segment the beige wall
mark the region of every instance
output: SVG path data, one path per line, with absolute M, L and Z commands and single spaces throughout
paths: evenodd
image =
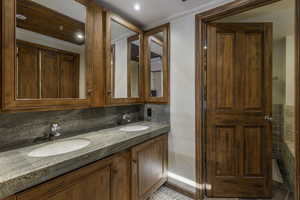
M 281 39 L 273 42 L 273 75 L 272 73 L 273 81 L 273 86 L 272 88 L 273 90 L 272 95 L 273 93 L 272 101 L 273 99 L 273 104 L 285 104 L 285 91 L 286 83 L 285 85 L 286 75 L 286 66 L 285 68 L 286 62 L 286 58 L 285 39 Z
M 285 100 L 286 105 L 294 105 L 295 95 L 295 42 L 294 35 L 290 35 L 286 37 L 286 102 Z

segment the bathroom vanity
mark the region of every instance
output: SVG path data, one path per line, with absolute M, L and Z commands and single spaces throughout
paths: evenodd
M 132 125 L 150 127 L 146 130 L 130 132 L 122 131 L 124 127 L 119 127 L 92 132 L 73 137 L 38 145 L 30 146 L 10 151 L 4 152 L 0 154 L 0 163 L 6 163 L 0 170 L 0 199 L 5 197 L 9 199 L 28 200 L 38 200 L 42 199 L 53 200 L 67 200 L 85 199 L 94 200 L 99 199 L 99 195 L 104 200 L 141 200 L 149 198 L 156 190 L 166 182 L 167 178 L 167 134 L 170 128 L 168 124 L 155 123 L 151 122 L 139 122 Z M 79 150 L 63 154 L 44 157 L 39 157 L 39 155 L 31 155 L 30 153 L 36 150 L 59 142 L 74 140 L 85 140 L 90 141 L 89 145 Z

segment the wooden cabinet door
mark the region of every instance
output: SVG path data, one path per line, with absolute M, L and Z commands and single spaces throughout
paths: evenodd
M 17 200 L 88 200 L 112 200 L 111 195 L 112 192 L 111 179 L 113 171 L 112 166 L 113 160 L 111 158 L 101 161 L 80 169 L 73 172 L 50 181 L 33 188 L 17 195 Z
M 161 186 L 166 182 L 167 178 L 167 136 L 162 136 L 155 139 L 145 143 L 137 146 L 132 149 L 132 200 L 143 200 L 148 198 Z
M 53 51 L 43 50 L 41 52 L 41 88 L 42 98 L 59 98 L 59 91 L 60 80 L 59 59 L 59 54 Z
M 52 194 L 50 193 L 39 198 L 41 200 L 87 200 L 85 199 L 92 200 L 110 200 L 110 170 L 109 166 L 104 168 L 96 171 L 84 177 L 83 177 L 77 182 L 71 185 L 66 185 L 64 189 L 60 191 L 56 192 Z
M 112 168 L 113 168 L 112 178 L 111 183 L 112 181 L 112 195 L 111 199 L 114 200 L 131 200 L 130 192 L 131 174 L 131 156 L 130 151 L 125 151 L 127 152 L 119 153 L 113 160 Z
M 4 199 L 0 199 L 3 200 L 16 200 L 16 196 L 11 196 Z
M 61 54 L 60 57 L 60 98 L 78 98 L 79 96 L 79 54 L 78 56 L 66 55 Z
M 130 165 L 131 159 L 131 155 L 129 151 L 127 151 L 97 162 L 88 166 L 67 174 L 23 192 L 17 195 L 17 200 L 130 200 L 130 179 L 131 169 Z
M 229 197 L 258 198 L 271 197 L 272 189 L 272 179 L 271 175 L 272 171 L 272 142 L 271 123 L 265 120 L 265 116 L 271 115 L 272 97 L 272 91 L 271 87 L 272 83 L 272 25 L 267 23 L 265 24 L 228 24 L 219 23 L 209 25 L 208 30 L 208 44 L 207 87 L 207 131 L 206 135 L 207 141 L 206 151 L 207 166 L 207 193 L 209 197 Z
M 16 74 L 17 72 L 17 82 L 16 95 L 17 99 L 38 99 L 39 97 L 39 52 L 37 48 L 28 45 L 24 45 L 19 42 L 17 44 L 18 51 L 17 56 Z

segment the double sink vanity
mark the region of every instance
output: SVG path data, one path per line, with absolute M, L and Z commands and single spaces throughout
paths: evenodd
M 6 197 L 19 200 L 38 200 L 42 199 L 53 200 L 74 200 L 79 199 L 85 195 L 90 195 L 84 199 L 95 200 L 101 196 L 101 200 L 129 200 L 148 199 L 167 179 L 167 134 L 170 128 L 168 123 L 158 123 L 142 121 L 124 126 L 107 129 L 91 132 L 68 138 L 50 141 L 50 142 L 29 146 L 0 153 L 0 199 Z
M 14 115 L 18 128 L 12 127 L 1 129 L 6 134 L 9 141 L 17 137 L 20 141 L 35 140 L 42 143 L 32 145 L 24 144 L 16 148 L 0 151 L 0 200 L 121 200 L 146 200 L 167 180 L 167 137 L 170 127 L 169 123 L 159 123 L 142 121 L 145 117 L 139 118 L 137 123 L 85 133 L 62 139 L 54 139 L 58 133 L 34 139 L 34 135 L 41 136 L 45 131 L 46 124 L 53 122 L 64 123 L 65 127 L 70 128 L 76 123 L 82 125 L 82 129 L 93 130 L 105 123 L 115 125 L 115 116 L 122 114 L 121 110 L 109 116 L 108 110 L 116 110 L 123 106 L 143 106 L 147 104 L 169 104 L 169 23 L 149 30 L 145 30 L 101 5 L 96 0 L 2 0 L 0 4 L 0 22 L 2 43 L 1 56 L 0 106 L 0 113 L 5 120 L 5 115 Z M 69 117 L 60 117 L 70 111 L 88 110 L 94 117 L 89 124 L 90 116 L 78 114 L 76 119 Z M 17 116 L 24 112 L 32 113 L 45 112 L 40 119 L 28 117 L 29 122 Z M 16 129 L 13 136 L 7 129 Z M 22 128 L 31 129 L 25 133 L 22 132 Z M 65 131 L 75 132 L 80 130 L 73 129 Z M 135 113 L 144 113 L 143 108 Z M 46 142 L 47 137 L 54 140 Z M 34 127 L 35 123 L 43 127 Z M 103 111 L 98 114 L 97 109 Z

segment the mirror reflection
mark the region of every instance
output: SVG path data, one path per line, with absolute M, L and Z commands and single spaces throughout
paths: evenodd
M 73 0 L 17 0 L 16 29 L 17 62 L 16 67 L 16 99 L 36 99 L 71 98 L 86 98 L 85 70 L 86 66 L 85 53 L 85 34 L 86 12 L 86 7 L 79 3 Z
M 112 95 L 113 98 L 130 98 L 139 97 L 140 85 L 139 86 L 140 78 L 140 38 L 139 34 L 135 32 L 120 24 L 113 20 L 111 20 L 111 57 L 112 71 L 111 75 Z
M 153 97 L 162 97 L 163 95 L 163 67 L 163 54 L 164 36 L 163 32 L 159 32 L 149 37 L 149 49 L 150 51 L 148 56 L 150 57 L 150 75 L 151 87 L 150 96 Z

